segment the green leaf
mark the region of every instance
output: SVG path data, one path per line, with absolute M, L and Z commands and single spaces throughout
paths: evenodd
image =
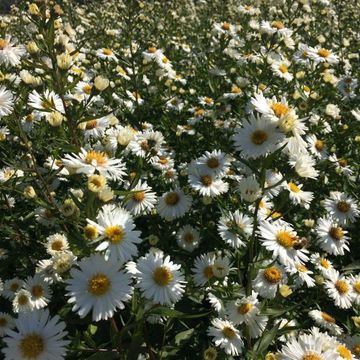
M 87 358 L 87 359 L 92 360 L 111 360 L 120 359 L 119 355 L 115 352 L 99 352 L 97 353 L 96 353 Z
M 275 338 L 277 334 L 280 323 L 277 324 L 277 325 L 270 330 L 266 332 L 264 332 L 262 337 L 255 343 L 254 349 L 257 355 L 259 355 L 263 353 L 267 350 L 269 346 Z
M 194 331 L 193 327 L 192 329 L 186 330 L 179 333 L 175 336 L 175 344 L 179 346 L 181 342 L 186 340 L 190 339 L 194 332 Z

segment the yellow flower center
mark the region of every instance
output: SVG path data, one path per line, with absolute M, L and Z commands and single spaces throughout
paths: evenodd
M 137 202 L 142 202 L 145 198 L 145 192 L 143 191 L 139 191 L 135 192 L 132 196 L 132 199 Z
M 301 272 L 307 272 L 308 270 L 308 268 L 304 265 L 300 264 L 296 264 L 295 266 L 298 271 Z
M 322 357 L 312 352 L 310 354 L 309 352 L 304 355 L 303 356 L 301 360 L 323 360 Z
M 338 162 L 341 167 L 343 167 L 347 166 L 348 163 L 346 159 L 339 159 Z
M 319 151 L 322 151 L 324 149 L 325 145 L 325 143 L 321 140 L 316 140 L 315 144 L 315 148 Z
M 236 337 L 236 332 L 231 327 L 225 326 L 222 331 L 223 335 L 227 338 L 230 339 L 234 339 L 232 338 Z
M 350 360 L 353 358 L 351 352 L 346 346 L 341 344 L 336 349 L 338 353 L 339 353 L 341 357 L 345 359 Z
M 342 280 L 338 280 L 337 282 L 336 280 L 335 286 L 336 290 L 342 295 L 347 294 L 349 291 L 349 286 L 346 281 Z
M 238 308 L 238 313 L 242 315 L 244 315 L 251 311 L 253 307 L 253 304 L 249 303 L 247 303 L 240 305 Z
M 276 236 L 276 239 L 278 243 L 282 246 L 286 248 L 290 248 L 294 245 L 296 238 L 288 232 L 286 231 L 279 231 Z
M 204 115 L 205 114 L 205 110 L 200 108 L 198 108 L 197 110 L 196 108 L 195 115 L 195 116 L 200 117 Z
M 118 225 L 113 225 L 105 228 L 105 236 L 109 239 L 111 243 L 115 245 L 120 243 L 120 242 L 124 240 L 125 234 L 125 232 L 122 226 Z
M 148 50 L 149 53 L 155 53 L 157 50 L 157 48 L 155 47 L 149 47 Z
M 0 50 L 3 50 L 8 44 L 8 42 L 4 39 L 0 38 Z
M 275 103 L 271 105 L 271 109 L 272 109 L 276 117 L 280 118 L 282 116 L 286 115 L 288 113 L 289 109 L 287 105 L 282 103 Z
M 184 241 L 189 244 L 192 244 L 194 240 L 194 235 L 190 232 L 186 233 L 183 236 Z
M 29 114 L 25 117 L 25 121 L 29 123 L 31 123 L 34 119 L 34 118 L 33 114 Z
M 259 145 L 263 144 L 268 138 L 268 136 L 266 132 L 258 129 L 253 132 L 251 136 L 251 140 L 254 144 Z
M 353 288 L 356 293 L 360 294 L 360 281 L 355 281 L 357 282 L 353 283 Z
M 317 52 L 320 57 L 326 58 L 330 56 L 331 52 L 328 50 L 324 48 L 320 48 Z
M 289 72 L 288 71 L 288 67 L 284 64 L 281 64 L 279 67 L 279 71 L 284 74 L 285 73 Z
M 92 90 L 92 85 L 88 84 L 85 84 L 82 88 L 82 89 L 86 94 L 90 95 L 90 94 Z
M 203 177 L 202 175 L 200 179 L 202 184 L 207 187 L 211 185 L 212 183 L 212 177 L 209 175 L 204 175 Z
M 105 294 L 110 290 L 111 286 L 111 281 L 106 275 L 102 273 L 98 273 L 88 280 L 88 284 L 87 288 L 89 292 L 93 295 L 97 296 L 101 296 Z
M 161 157 L 160 159 L 159 157 L 158 163 L 160 163 L 162 165 L 166 165 L 168 163 L 168 159 L 165 157 Z
M 44 290 L 42 286 L 38 285 L 34 285 L 31 290 L 32 297 L 33 295 L 35 298 L 39 298 L 43 296 L 44 294 Z
M 97 165 L 105 165 L 108 159 L 105 153 L 103 152 L 98 152 L 94 150 L 89 150 L 91 151 L 88 151 L 85 158 L 85 162 L 88 164 L 90 164 L 94 161 L 95 161 Z
M 329 323 L 334 323 L 336 322 L 335 318 L 334 318 L 325 312 L 321 312 L 321 316 L 323 319 L 325 321 Z
M 322 259 L 321 258 L 319 262 L 320 264 L 320 265 L 326 269 L 330 268 L 330 264 L 328 260 L 323 258 Z
M 113 53 L 113 51 L 111 49 L 107 48 L 103 48 L 102 51 L 103 54 L 107 56 L 111 56 Z
M 212 169 L 214 169 L 218 167 L 219 166 L 219 162 L 217 158 L 209 158 L 207 161 L 207 166 Z
M 279 30 L 284 28 L 284 24 L 280 21 L 274 21 L 271 23 L 271 27 L 274 28 L 278 29 Z
M 29 303 L 29 299 L 28 296 L 24 295 L 20 295 L 18 298 L 18 304 L 22 306 L 24 306 Z
M 266 280 L 267 281 L 272 284 L 276 284 L 279 283 L 282 278 L 282 274 L 281 274 L 280 270 L 273 266 L 272 267 L 266 268 L 264 271 L 263 275 Z
M 295 183 L 291 182 L 289 183 L 288 184 L 288 185 L 291 191 L 297 193 L 299 193 L 301 190 Z
M 212 265 L 209 265 L 205 267 L 203 271 L 203 276 L 204 274 L 205 278 L 209 279 L 214 276 L 213 267 Z
M 87 121 L 86 124 L 86 130 L 90 130 L 96 128 L 97 124 L 97 120 L 89 120 L 91 121 Z
M 208 103 L 208 105 L 213 103 L 213 99 L 209 97 L 205 97 L 204 100 L 207 105 Z
M 95 240 L 98 236 L 98 231 L 96 227 L 92 225 L 88 224 L 84 229 L 84 234 L 87 239 Z
M 231 92 L 231 93 L 236 94 L 238 94 L 242 92 L 241 88 L 235 85 L 232 85 Z
M 56 240 L 54 241 L 53 241 L 51 245 L 51 249 L 55 251 L 60 251 L 64 248 L 64 244 L 62 240 Z
M 165 55 L 162 59 L 162 63 L 166 64 L 170 61 L 169 60 Z
M 169 206 L 174 206 L 178 203 L 180 199 L 179 195 L 175 192 L 169 192 L 165 197 L 165 203 Z
M 345 213 L 347 213 L 350 209 L 350 205 L 345 201 L 339 201 L 337 204 L 337 208 L 340 212 Z
M 310 92 L 311 89 L 309 89 L 311 88 L 305 85 L 303 87 L 304 92 Z
M 23 358 L 28 359 L 34 359 L 38 358 L 41 353 L 43 352 L 45 347 L 43 338 L 39 334 L 33 333 L 26 335 L 19 343 L 20 352 L 21 352 Z
M 226 31 L 229 31 L 230 29 L 230 24 L 228 22 L 224 22 L 222 26 L 222 29 Z
M 153 279 L 156 283 L 157 285 L 162 286 L 167 286 L 173 279 L 173 275 L 169 268 L 165 266 L 161 266 L 157 268 L 156 268 L 153 274 Z
M 19 285 L 18 283 L 14 283 L 12 284 L 11 284 L 9 288 L 12 292 L 16 292 L 18 290 L 19 286 Z
M 341 227 L 331 227 L 328 234 L 334 239 L 338 241 L 342 239 L 344 235 L 344 233 Z

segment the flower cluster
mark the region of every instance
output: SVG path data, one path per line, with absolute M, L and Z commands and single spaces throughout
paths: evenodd
M 331 0 L 221 1 L 182 0 L 170 2 L 130 0 L 91 1 L 80 4 L 74 0 L 24 2 L 0 18 L 0 255 L 0 345 L 5 359 L 43 360 L 73 358 L 173 359 L 360 360 L 360 278 L 358 230 L 360 223 L 360 190 L 359 29 L 354 21 L 355 3 Z

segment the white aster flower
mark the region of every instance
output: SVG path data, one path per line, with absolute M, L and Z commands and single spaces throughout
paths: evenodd
M 317 310 L 312 310 L 309 312 L 309 316 L 315 321 L 316 325 L 317 325 L 329 331 L 331 334 L 336 335 L 340 335 L 344 332 L 343 331 L 337 324 L 336 326 L 336 319 L 332 316 L 325 312 Z
M 141 291 L 146 299 L 151 300 L 162 305 L 172 305 L 181 299 L 185 291 L 185 281 L 183 276 L 180 271 L 181 265 L 175 264 L 170 260 L 170 256 L 166 256 L 165 258 L 162 252 L 151 252 L 146 255 L 138 259 L 136 266 L 137 271 L 136 276 L 138 280 L 137 286 Z
M 166 193 L 165 193 L 159 198 L 157 208 L 159 215 L 167 220 L 172 220 L 176 218 L 182 217 L 186 212 L 190 210 L 191 204 L 192 203 L 191 196 L 187 195 L 180 189 L 175 189 L 171 191 Z
M 150 186 L 148 186 L 147 181 L 143 182 L 139 181 L 135 187 L 131 189 L 130 195 L 126 198 L 125 207 L 128 211 L 136 216 L 138 215 L 145 214 L 149 213 L 154 207 L 157 201 L 157 198 L 155 193 L 150 190 L 152 190 Z
M 226 320 L 222 320 L 217 318 L 212 321 L 212 325 L 207 331 L 208 335 L 212 337 L 215 345 L 223 349 L 225 353 L 229 355 L 236 356 L 240 354 L 244 345 L 240 335 L 240 331 L 236 329 L 232 323 Z
M 186 226 L 181 227 L 177 233 L 176 236 L 179 247 L 189 252 L 191 252 L 199 246 L 200 239 L 200 235 L 198 230 L 195 228 L 189 225 L 184 225 Z
M 334 301 L 335 305 L 343 309 L 351 308 L 352 304 L 353 294 L 353 290 L 348 278 L 347 279 L 344 275 L 340 275 L 338 271 L 334 269 L 330 269 L 326 274 L 327 279 L 325 282 L 325 286 L 328 296 Z
M 4 86 L 0 86 L 0 118 L 11 114 L 13 110 L 14 100 L 14 96 L 11 91 L 7 90 Z
M 130 299 L 132 291 L 130 275 L 119 269 L 119 263 L 111 260 L 107 261 L 98 253 L 87 258 L 83 258 L 78 264 L 79 269 L 75 268 L 71 269 L 70 274 L 70 279 L 66 280 L 67 286 L 66 288 L 69 298 L 68 302 L 74 304 L 72 310 L 78 313 L 81 318 L 85 317 L 92 309 L 92 317 L 93 321 L 106 320 L 112 317 L 117 308 L 123 310 L 125 306 L 123 302 Z
M 7 335 L 4 339 L 6 346 L 3 350 L 6 359 L 11 360 L 29 359 L 34 360 L 41 360 L 50 359 L 57 360 L 64 359 L 66 354 L 66 347 L 70 341 L 62 339 L 68 334 L 65 330 L 65 323 L 61 321 L 58 315 L 51 318 L 48 310 L 39 310 L 28 313 L 20 314 L 18 318 L 14 321 L 18 331 L 11 330 L 7 330 Z
M 128 211 L 114 205 L 104 205 L 99 212 L 95 222 L 89 219 L 87 219 L 88 224 L 94 226 L 100 236 L 97 237 L 92 241 L 97 242 L 102 242 L 97 246 L 96 251 L 105 251 L 105 259 L 110 259 L 114 261 L 118 261 L 121 265 L 125 262 L 131 259 L 138 254 L 137 245 L 141 242 L 140 235 L 140 231 L 134 230 L 135 226 L 132 217 Z

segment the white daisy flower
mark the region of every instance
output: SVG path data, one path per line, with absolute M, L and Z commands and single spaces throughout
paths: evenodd
M 14 318 L 7 313 L 1 312 L 0 313 L 0 337 L 3 337 L 5 333 L 6 333 L 8 329 L 12 329 L 15 327 L 15 323 Z
M 238 187 L 242 199 L 248 202 L 254 202 L 259 198 L 261 197 L 261 188 L 254 175 L 249 176 L 242 179 L 238 182 Z
M 41 119 L 41 118 L 37 112 L 32 112 L 21 119 L 21 124 L 22 128 L 26 133 L 30 133 L 34 128 L 35 125 L 38 124 Z
M 300 177 L 316 179 L 319 175 L 319 171 L 314 168 L 314 167 L 316 163 L 312 156 L 306 153 L 300 153 L 302 154 L 297 153 L 290 156 L 289 160 L 289 164 L 295 169 L 295 171 Z
M 349 349 L 351 349 L 352 354 L 353 354 L 358 358 L 360 358 L 360 335 L 355 335 L 351 336 L 347 335 L 348 336 L 342 337 L 342 341 L 346 344 Z
M 241 155 L 246 158 L 257 158 L 261 156 L 265 156 L 275 151 L 280 145 L 284 138 L 284 136 L 277 128 L 276 124 L 271 122 L 263 117 L 259 116 L 255 117 L 252 113 L 249 121 L 243 123 L 243 127 L 235 130 L 235 133 L 232 138 L 235 144 L 236 149 L 241 152 Z
M 180 271 L 181 265 L 175 264 L 170 260 L 170 256 L 166 256 L 165 258 L 162 252 L 151 252 L 146 255 L 138 259 L 136 266 L 137 272 L 136 276 L 138 280 L 137 286 L 141 291 L 146 299 L 151 300 L 162 305 L 172 305 L 181 299 L 185 291 L 185 281 L 183 276 Z
M 315 61 L 315 63 L 326 62 L 329 64 L 337 64 L 339 61 L 339 57 L 336 55 L 332 53 L 332 51 L 322 47 L 309 47 L 308 50 L 309 57 Z
M 344 193 L 337 191 L 332 191 L 329 198 L 325 199 L 324 204 L 325 209 L 337 220 L 338 220 L 340 224 L 344 225 L 350 223 L 355 222 L 356 218 L 360 216 L 360 212 L 357 206 L 356 202 L 354 198 Z
M 281 78 L 285 79 L 288 82 L 290 82 L 294 77 L 288 70 L 291 64 L 291 62 L 285 59 L 277 61 L 275 61 L 271 64 L 271 68 L 274 74 Z
M 152 190 L 150 186 L 148 186 L 147 181 L 143 182 L 139 181 L 135 187 L 131 189 L 131 194 L 126 198 L 125 207 L 129 212 L 136 216 L 138 215 L 145 214 L 149 213 L 154 207 L 157 201 L 156 193 L 151 191 Z
M 284 221 L 278 221 L 274 222 L 266 221 L 262 221 L 259 228 L 261 244 L 269 251 L 271 251 L 274 259 L 278 259 L 284 266 L 294 266 L 295 263 L 307 262 L 309 257 L 305 254 L 309 252 L 305 249 L 296 249 L 294 246 L 298 239 L 297 235 L 292 226 Z
M 7 90 L 4 86 L 0 86 L 0 118 L 11 114 L 13 110 L 14 100 L 14 96 L 11 91 Z M 1 38 L 0 40 L 0 50 L 1 48 Z M 0 57 L 1 59 L 1 54 Z
M 289 183 L 285 183 L 285 187 L 289 192 L 289 197 L 293 204 L 302 206 L 306 209 L 310 209 L 310 204 L 314 197 L 313 192 L 307 191 L 303 191 L 302 189 L 303 185 L 301 184 L 296 184 L 293 182 L 287 182 Z
M 12 301 L 13 309 L 14 313 L 24 312 L 28 312 L 33 310 L 34 306 L 33 307 L 32 297 L 31 293 L 27 290 L 23 289 L 21 289 L 16 292 L 14 297 Z
M 7 335 L 4 339 L 6 347 L 2 350 L 6 359 L 13 360 L 25 359 L 38 360 L 53 359 L 59 360 L 65 358 L 66 352 L 66 347 L 70 341 L 62 339 L 68 334 L 65 330 L 65 323 L 61 321 L 58 315 L 51 318 L 48 310 L 38 310 L 30 313 L 20 314 L 18 318 L 15 322 L 18 331 L 8 330 Z
M 331 348 L 329 349 L 327 342 L 324 337 L 311 334 L 302 334 L 297 338 L 292 338 L 282 347 L 280 355 L 280 360 L 337 360 L 338 356 L 337 352 Z
M 340 275 L 338 271 L 334 269 L 330 269 L 326 274 L 325 288 L 329 297 L 334 300 L 335 305 L 343 309 L 347 309 L 352 307 L 353 291 L 352 287 L 348 278 L 347 279 L 344 275 Z
M 136 134 L 133 138 L 128 145 L 128 148 L 137 156 L 145 158 L 149 156 L 152 157 L 158 155 L 164 142 L 164 138 L 161 132 L 151 130 L 147 130 L 147 131 Z
M 316 286 L 315 285 L 315 280 L 310 276 L 314 273 L 308 269 L 305 265 L 299 263 L 295 263 L 294 266 L 287 267 L 286 269 L 288 273 L 288 274 L 292 275 L 296 274 L 295 282 L 295 286 L 301 286 L 305 283 L 308 288 Z
M 231 161 L 230 162 L 230 157 L 226 154 L 219 150 L 213 150 L 212 152 L 206 151 L 204 155 L 197 159 L 197 163 L 204 166 L 210 171 L 214 173 L 216 175 L 221 176 L 225 174 L 229 168 Z
M 322 256 L 318 253 L 315 253 L 311 255 L 310 261 L 315 265 L 316 269 L 320 271 L 323 275 L 327 273 L 328 270 L 333 268 L 331 261 L 329 261 L 326 257 Z
M 323 217 L 318 220 L 318 224 L 316 228 L 316 232 L 319 238 L 319 244 L 320 248 L 330 254 L 335 255 L 344 255 L 345 251 L 349 251 L 348 243 L 349 237 L 346 235 L 347 231 L 342 228 L 337 221 L 330 217 Z
M 353 173 L 353 171 L 349 165 L 347 160 L 344 158 L 338 158 L 336 154 L 333 154 L 329 156 L 328 159 L 332 164 L 335 168 L 336 172 L 339 174 L 343 174 L 346 176 L 351 176 Z
M 130 275 L 119 269 L 120 265 L 119 263 L 111 259 L 107 261 L 98 253 L 87 258 L 83 258 L 78 264 L 79 269 L 75 268 L 71 269 L 70 274 L 71 278 L 66 281 L 67 285 L 66 289 L 68 293 L 69 298 L 68 302 L 74 304 L 72 310 L 78 313 L 81 318 L 85 317 L 92 309 L 92 317 L 93 321 L 106 320 L 112 317 L 117 308 L 121 310 L 125 307 L 123 302 L 130 299 L 132 291 Z
M 218 177 L 210 170 L 204 166 L 196 166 L 195 164 L 189 168 L 189 183 L 192 188 L 200 193 L 200 195 L 210 197 L 215 197 L 222 194 L 227 192 L 229 187 L 228 184 Z
M 65 113 L 64 105 L 60 97 L 54 92 L 46 89 L 43 95 L 40 95 L 35 89 L 29 94 L 29 98 L 28 102 L 30 107 L 40 112 L 44 112 L 46 113 L 41 115 L 45 115 L 54 111 L 59 112 L 63 114 Z
M 96 51 L 96 55 L 101 59 L 106 60 L 113 60 L 116 62 L 118 60 L 112 49 L 108 48 L 101 48 Z
M 236 356 L 240 354 L 244 345 L 240 335 L 240 331 L 236 329 L 232 323 L 226 320 L 222 320 L 217 318 L 212 320 L 212 325 L 207 331 L 208 335 L 212 337 L 215 345 L 223 349 L 227 355 Z
M 25 48 L 23 45 L 19 45 L 15 46 L 15 41 L 10 38 L 12 37 L 8 35 L 4 38 L 0 38 L 0 64 L 15 66 L 19 64 L 20 62 L 21 57 L 25 55 L 26 51 L 25 52 Z
M 191 196 L 187 195 L 180 189 L 175 189 L 171 191 L 166 193 L 165 193 L 159 198 L 157 208 L 159 215 L 167 220 L 171 220 L 182 217 L 184 214 L 190 210 L 192 201 Z
M 109 258 L 114 261 L 119 261 L 120 265 L 138 255 L 137 244 L 141 243 L 140 235 L 140 231 L 135 230 L 135 225 L 129 212 L 122 208 L 111 205 L 104 205 L 98 213 L 97 217 L 95 222 L 89 219 L 87 219 L 88 224 L 94 226 L 100 236 L 94 239 L 93 242 L 102 242 L 97 246 L 96 251 L 105 251 L 105 259 L 108 260 Z
M 238 248 L 245 245 L 243 240 L 247 238 L 247 236 L 251 235 L 253 228 L 253 224 L 252 219 L 248 216 L 242 213 L 238 209 L 236 211 L 220 218 L 218 225 L 218 231 L 222 239 L 233 248 Z
M 199 256 L 195 259 L 193 268 L 192 269 L 193 275 L 193 279 L 196 286 L 203 286 L 209 282 L 214 276 L 214 268 L 215 256 L 212 252 L 208 254 L 203 254 Z
M 23 285 L 24 281 L 18 278 L 19 277 L 14 277 L 14 278 L 4 281 L 4 285 L 3 286 L 4 288 L 1 294 L 1 296 L 5 297 L 6 299 L 13 300 L 14 297 L 17 291 L 21 289 Z
M 210 293 L 208 293 L 206 297 L 210 304 L 217 313 L 221 316 L 222 316 L 225 314 L 225 310 L 223 302 L 216 296 L 214 294 Z
M 279 194 L 282 189 L 282 184 L 285 180 L 283 176 L 280 171 L 272 170 L 268 169 L 267 171 L 266 169 L 265 187 L 264 191 L 265 195 L 271 199 L 271 198 L 275 197 Z
M 356 275 L 350 274 L 349 276 L 349 280 L 353 290 L 353 301 L 356 305 L 360 305 L 360 274 Z
M 275 263 L 271 266 L 263 269 L 260 269 L 256 277 L 253 281 L 253 288 L 262 298 L 272 299 L 276 296 L 279 286 L 287 282 L 287 276 L 285 271 L 282 266 Z
M 324 141 L 317 138 L 315 134 L 311 134 L 306 137 L 306 139 L 310 153 L 314 155 L 316 158 L 321 159 L 325 159 L 329 156 L 326 150 L 326 145 Z
M 216 256 L 212 267 L 213 275 L 218 278 L 221 279 L 225 278 L 229 273 L 230 272 L 231 264 L 231 260 L 228 256 L 224 255 L 225 256 Z
M 184 250 L 191 252 L 199 246 L 200 240 L 200 236 L 199 231 L 195 228 L 189 225 L 184 225 L 186 226 L 181 227 L 177 233 L 176 235 L 177 241 L 178 246 Z
M 69 249 L 69 245 L 67 239 L 67 238 L 64 234 L 56 233 L 52 235 L 51 235 L 46 238 L 47 241 L 46 245 L 46 249 L 47 253 L 51 255 L 55 255 L 57 252 L 67 250 Z
M 310 64 L 309 49 L 310 48 L 306 45 L 305 44 L 299 43 L 298 48 L 294 55 L 294 62 L 298 64 L 305 65 L 305 66 Z
M 74 169 L 76 173 L 83 173 L 89 176 L 93 174 L 97 171 L 102 175 L 108 179 L 117 180 L 121 180 L 125 174 L 125 166 L 121 160 L 116 158 L 110 158 L 103 152 L 95 150 L 86 150 L 82 148 L 80 153 L 78 155 L 72 154 L 65 154 L 65 157 L 61 159 L 63 165 L 71 169 Z
M 292 30 L 285 27 L 285 26 L 282 21 L 276 20 L 275 20 L 271 22 L 262 20 L 260 26 L 260 30 L 265 33 L 270 34 L 278 34 L 282 36 L 291 36 L 292 32 Z
M 343 332 L 342 328 L 337 325 L 336 324 L 336 319 L 327 313 L 322 311 L 316 310 L 312 310 L 309 312 L 309 316 L 315 321 L 316 325 L 317 325 L 329 331 L 331 334 L 336 335 L 341 335 Z
M 229 303 L 227 306 L 227 312 L 228 316 L 232 321 L 235 325 L 244 323 L 248 326 L 251 338 L 258 338 L 262 334 L 265 329 L 268 320 L 267 316 L 258 315 L 260 310 L 258 306 L 259 302 L 257 298 L 258 294 L 253 291 L 251 295 L 237 300 Z
M 80 124 L 79 127 L 84 130 L 84 139 L 87 140 L 91 138 L 95 139 L 103 137 L 106 129 L 109 125 L 109 118 L 107 117 L 102 117 L 97 119 L 89 120 Z
M 106 146 L 114 153 L 117 149 L 118 147 L 123 148 L 126 153 L 130 150 L 128 150 L 128 145 L 133 139 L 137 132 L 137 131 L 130 126 L 124 126 L 118 125 L 114 128 L 112 127 L 106 131 L 107 138 L 106 139 L 107 141 Z
M 213 28 L 214 26 L 214 32 L 221 35 L 234 35 L 236 34 L 236 30 L 235 26 L 227 22 L 223 22 L 221 23 L 214 23 Z
M 33 277 L 28 277 L 25 281 L 24 285 L 24 289 L 28 291 L 31 295 L 32 308 L 36 309 L 40 309 L 46 307 L 51 299 L 52 292 L 49 286 L 38 273 Z

